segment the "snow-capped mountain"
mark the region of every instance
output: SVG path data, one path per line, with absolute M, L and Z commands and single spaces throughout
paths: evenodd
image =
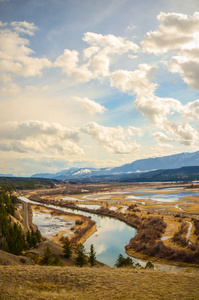
M 60 179 L 58 180 L 67 179 L 74 179 L 90 177 L 97 176 L 106 176 L 120 174 L 127 174 L 131 173 L 151 171 L 156 170 L 171 169 L 175 169 L 180 168 L 186 166 L 199 166 L 199 151 L 192 153 L 183 153 L 172 155 L 161 157 L 150 158 L 137 160 L 129 164 L 126 164 L 119 167 L 111 168 L 103 168 L 99 169 L 91 168 L 73 168 L 67 169 L 57 173 L 52 174 L 46 173 L 41 173 L 33 175 L 32 177 L 46 178 L 53 179 Z

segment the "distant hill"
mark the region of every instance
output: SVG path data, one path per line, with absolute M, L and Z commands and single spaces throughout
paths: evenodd
M 86 178 L 90 178 L 98 176 L 104 176 L 106 177 L 125 174 L 129 174 L 147 172 L 157 170 L 161 170 L 176 169 L 189 166 L 199 166 L 199 151 L 192 153 L 183 153 L 161 157 L 150 158 L 137 160 L 129 164 L 125 164 L 119 167 L 109 168 L 102 168 L 98 169 L 92 168 L 73 168 L 67 169 L 57 173 L 52 174 L 50 173 L 39 173 L 32 176 L 34 178 L 44 178 L 62 180 L 81 179 Z
M 14 175 L 10 174 L 0 174 L 0 177 L 16 177 Z
M 155 182 L 186 181 L 199 181 L 199 166 L 193 166 L 189 167 L 184 167 L 176 169 L 161 170 L 157 170 L 149 172 L 129 174 L 127 175 L 125 174 L 114 176 L 115 180 L 127 182 Z

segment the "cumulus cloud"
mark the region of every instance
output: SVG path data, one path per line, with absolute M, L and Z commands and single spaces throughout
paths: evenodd
M 182 115 L 190 119 L 192 119 L 199 123 L 199 100 L 194 100 L 196 101 L 190 102 L 184 106 L 181 112 Z
M 70 99 L 74 102 L 78 103 L 84 110 L 90 114 L 100 113 L 104 113 L 107 109 L 103 106 L 93 100 L 91 100 L 85 97 L 83 98 L 77 97 L 73 97 Z
M 88 32 L 84 34 L 83 40 L 88 43 L 93 47 L 98 47 L 103 48 L 104 55 L 105 54 L 114 53 L 121 54 L 129 52 L 131 49 L 134 53 L 139 51 L 139 46 L 133 42 L 126 39 L 122 37 L 118 37 L 111 34 L 106 35 L 98 34 L 90 32 Z
M 171 114 L 176 111 L 179 112 L 182 110 L 182 106 L 181 102 L 175 99 L 171 98 L 161 98 L 154 95 L 150 95 L 152 96 L 145 96 L 137 97 L 135 101 L 135 105 L 138 110 L 144 115 L 148 116 L 152 123 L 157 125 L 161 125 L 165 119 L 166 115 Z
M 197 12 L 192 15 L 192 16 L 184 14 L 174 13 L 167 13 L 161 12 L 157 17 L 161 24 L 157 30 L 147 33 L 141 44 L 142 44 L 143 50 L 150 53 L 159 54 L 166 53 L 170 51 L 175 51 L 178 55 L 173 56 L 169 62 L 166 62 L 166 64 L 172 73 L 179 73 L 184 81 L 189 85 L 195 89 L 199 90 L 198 76 L 199 76 L 199 33 L 199 13 Z
M 28 46 L 30 42 L 26 39 L 21 37 L 19 28 L 30 31 L 29 34 L 33 34 L 33 29 L 35 29 L 34 24 L 25 22 L 24 23 L 23 28 L 21 24 L 17 24 L 21 22 L 15 22 L 18 29 L 14 28 L 13 31 L 7 28 L 0 30 L 0 68 L 3 73 L 7 72 L 11 74 L 15 74 L 27 77 L 32 76 L 41 75 L 43 68 L 51 67 L 51 62 L 46 58 L 41 58 L 33 57 L 33 51 Z
M 93 137 L 93 139 L 97 140 L 98 143 L 107 149 L 110 153 L 117 154 L 130 154 L 135 152 L 139 147 L 139 146 L 136 142 L 131 139 L 132 135 L 136 134 L 136 132 L 140 133 L 139 129 L 137 130 L 134 127 L 132 128 L 125 129 L 119 126 L 118 128 L 108 127 L 102 126 L 94 122 L 90 122 L 87 124 L 81 129 L 83 133 L 87 134 Z
M 165 133 L 158 131 L 151 134 L 151 136 L 155 138 L 157 140 L 161 142 L 170 142 L 174 140 L 172 139 L 165 134 Z
M 93 59 L 90 62 L 90 66 L 92 67 L 93 71 L 93 76 L 96 78 L 101 78 L 105 77 L 109 75 L 109 67 L 110 61 L 109 57 L 103 54 L 97 54 L 99 55 L 95 55 Z
M 157 84 L 150 82 L 150 75 L 156 68 L 153 67 L 147 64 L 140 64 L 138 69 L 134 71 L 120 70 L 114 71 L 110 76 L 111 85 L 116 87 L 124 92 L 128 92 L 130 91 L 131 93 L 139 95 L 139 96 L 144 95 L 153 95 L 154 92 L 157 87 Z
M 171 137 L 171 140 L 164 134 L 159 132 L 154 134 L 152 136 L 163 142 L 166 142 L 173 140 L 177 141 L 185 145 L 192 145 L 197 142 L 198 138 L 198 133 L 197 129 L 192 127 L 189 123 L 183 121 L 180 125 L 170 120 L 169 117 L 171 117 L 173 113 L 178 113 L 179 117 L 186 116 L 193 119 L 197 118 L 197 114 L 195 113 L 193 108 L 198 106 L 198 102 L 190 103 L 186 105 L 182 105 L 180 101 L 170 98 L 161 98 L 154 95 L 150 97 L 137 97 L 135 101 L 136 108 L 145 116 L 147 116 L 154 125 L 163 130 Z
M 29 121 L 14 122 L 10 122 L 0 125 L 0 139 L 1 137 L 0 149 L 3 151 L 27 152 L 46 153 L 55 153 L 53 154 L 61 153 L 64 155 L 79 155 L 83 154 L 83 150 L 76 144 L 80 139 L 78 130 L 64 127 L 57 123 L 52 123 L 37 121 L 27 120 Z
M 88 81 L 92 78 L 92 74 L 91 73 L 88 69 L 86 64 L 82 65 L 83 66 L 78 66 L 79 58 L 79 53 L 75 50 L 69 51 L 71 50 L 65 49 L 63 54 L 58 57 L 54 63 L 54 66 L 57 67 L 61 67 L 63 71 L 64 72 L 68 74 L 66 75 L 73 77 L 77 80 L 84 82 Z
M 57 136 L 61 139 L 65 139 L 65 138 L 77 141 L 79 141 L 79 137 L 78 132 L 76 129 L 69 129 L 65 127 L 64 127 L 58 123 L 50 123 L 45 121 L 31 120 L 27 120 L 29 121 L 14 122 L 16 121 L 10 122 L 5 123 L 7 124 L 1 124 L 0 129 L 0 137 L 2 137 L 10 139 L 24 139 L 29 136 L 50 135 L 48 136 L 53 135 Z
M 87 48 L 83 50 L 85 60 L 87 58 L 89 58 L 94 54 L 100 50 L 100 47 L 94 46 Z
M 161 23 L 157 31 L 153 31 L 148 33 L 141 43 L 144 50 L 148 52 L 157 54 L 161 53 L 165 53 L 172 50 L 179 50 L 188 48 L 193 43 L 195 38 L 194 34 L 198 32 L 199 28 L 199 13 L 195 13 L 191 16 L 183 14 L 175 13 L 167 13 L 161 12 L 157 18 Z
M 167 64 L 169 69 L 172 73 L 179 73 L 184 81 L 189 85 L 197 90 L 199 90 L 199 80 L 198 82 L 199 74 L 199 57 L 196 51 L 196 57 L 194 58 L 190 58 L 184 55 L 185 56 L 176 56 L 171 59 Z M 199 51 L 199 47 L 197 50 Z

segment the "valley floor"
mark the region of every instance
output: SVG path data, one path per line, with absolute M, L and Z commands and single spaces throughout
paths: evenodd
M 19 300 L 28 299 L 36 300 L 51 299 L 89 300 L 108 299 L 117 299 L 128 300 L 135 299 L 144 300 L 157 299 L 165 300 L 170 299 L 175 300 L 179 299 L 193 300 L 198 299 L 199 291 L 199 274 L 189 273 L 179 273 L 149 270 L 119 269 L 104 267 L 93 268 L 61 267 L 21 266 L 0 266 L 0 299 L 4 300 L 11 299 Z

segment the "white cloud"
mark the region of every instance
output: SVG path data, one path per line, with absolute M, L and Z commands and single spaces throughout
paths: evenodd
M 185 82 L 189 85 L 197 90 L 199 90 L 199 80 L 198 82 L 199 74 L 199 59 L 197 51 L 196 54 L 195 52 L 196 58 L 191 59 L 191 58 L 184 56 L 176 56 L 171 59 L 168 64 L 169 70 L 173 73 L 180 73 L 180 74 Z M 199 48 L 197 50 L 199 53 Z
M 86 64 L 79 67 L 78 65 L 79 59 L 79 53 L 75 50 L 69 51 L 71 50 L 65 49 L 63 54 L 59 56 L 56 60 L 54 64 L 55 67 L 61 67 L 63 71 L 63 72 L 67 73 L 67 75 L 74 78 L 78 81 L 80 81 L 84 82 L 88 81 L 92 78 L 92 74 L 91 73 L 88 69 Z
M 112 127 L 108 127 L 102 126 L 94 122 L 90 122 L 87 124 L 81 129 L 83 133 L 87 134 L 93 137 L 93 139 L 97 140 L 98 143 L 107 149 L 110 153 L 117 154 L 130 154 L 135 152 L 139 147 L 139 146 L 136 142 L 131 139 L 132 135 L 136 133 L 136 129 L 135 128 L 131 128 L 125 129 L 119 126 L 116 128 Z M 138 131 L 140 135 L 140 131 L 138 130 Z
M 168 51 L 173 51 L 177 52 L 177 55 L 173 56 L 169 62 L 166 62 L 166 64 L 172 73 L 179 73 L 184 81 L 189 85 L 199 91 L 198 75 L 199 77 L 199 12 L 194 13 L 192 16 L 184 14 L 172 13 L 165 13 L 161 12 L 158 16 L 158 19 L 161 23 L 158 29 L 155 31 L 147 33 L 147 36 L 143 39 L 142 43 L 143 50 L 150 53 L 160 54 L 170 52 Z
M 91 65 L 93 69 L 93 73 L 94 77 L 101 78 L 105 77 L 109 75 L 109 68 L 110 60 L 108 56 L 103 54 L 97 54 L 99 55 L 95 55 L 93 59 L 90 61 L 90 65 Z
M 190 102 L 184 106 L 181 112 L 182 115 L 190 119 L 192 119 L 199 123 L 199 100 L 194 100 L 196 101 Z
M 187 145 L 193 145 L 198 142 L 199 135 L 197 129 L 193 128 L 189 123 L 185 122 L 179 125 L 172 122 L 170 122 L 167 120 L 165 120 L 163 124 L 165 131 L 172 136 L 179 142 L 182 144 Z
M 106 35 L 98 34 L 90 32 L 88 32 L 84 34 L 83 40 L 88 43 L 93 47 L 99 47 L 103 48 L 103 53 L 106 54 L 114 53 L 121 54 L 129 52 L 130 50 L 134 52 L 138 52 L 139 50 L 139 46 L 133 42 L 125 39 L 126 38 L 121 37 L 117 37 L 111 34 Z
M 24 34 L 27 34 L 31 36 L 34 35 L 34 31 L 35 31 L 39 28 L 33 23 L 29 23 L 25 21 L 21 22 L 12 22 L 11 24 L 14 28 L 16 32 Z
M 135 101 L 135 105 L 138 110 L 144 115 L 148 116 L 152 123 L 157 125 L 161 125 L 164 122 L 166 115 L 171 114 L 176 111 L 179 112 L 182 108 L 182 104 L 177 100 L 170 98 L 161 98 L 154 95 L 150 95 L 152 96 L 145 96 L 137 97 Z
M 27 152 L 44 153 L 50 153 L 56 155 L 60 153 L 66 156 L 71 155 L 81 155 L 85 152 L 76 144 L 80 139 L 78 130 L 74 129 L 69 129 L 60 125 L 61 124 L 28 120 L 30 121 L 13 122 L 9 122 L 5 124 L 1 124 L 0 129 L 0 139 L 1 137 L 0 149 L 3 151 Z
M 161 23 L 158 30 L 147 33 L 147 36 L 143 40 L 141 44 L 144 50 L 150 53 L 160 54 L 161 53 L 165 53 L 172 50 L 180 50 L 184 49 L 189 48 L 192 43 L 194 43 L 195 38 L 194 33 L 198 33 L 199 27 L 199 13 L 194 13 L 192 17 L 184 14 L 174 13 L 167 13 L 161 12 L 157 18 Z
M 165 134 L 165 133 L 158 131 L 151 134 L 151 136 L 155 138 L 157 140 L 161 142 L 170 142 L 174 140 L 172 139 Z
M 100 113 L 104 113 L 106 110 L 106 108 L 98 103 L 85 97 L 84 98 L 76 97 L 72 97 L 71 100 L 79 104 L 84 110 L 90 114 Z
M 54 135 L 60 138 L 61 139 L 65 139 L 65 138 L 73 140 L 78 141 L 79 139 L 78 131 L 75 129 L 69 129 L 57 123 L 50 123 L 45 121 L 31 120 L 27 120 L 29 121 L 13 122 L 8 122 L 5 124 L 1 124 L 0 129 L 0 137 L 3 137 L 9 139 L 24 139 L 30 136 L 50 135 Z
M 0 68 L 3 73 L 7 72 L 11 74 L 15 74 L 27 77 L 32 76 L 41 75 L 42 68 L 47 68 L 51 66 L 51 62 L 46 58 L 42 58 L 32 57 L 33 51 L 28 46 L 30 42 L 26 39 L 21 37 L 17 32 L 8 29 L 0 30 Z
M 21 88 L 16 84 L 12 82 L 10 83 L 9 84 L 9 85 L 5 87 L 0 90 L 0 94 L 8 96 L 14 96 L 18 95 L 21 90 Z M 8 78 L 9 80 L 9 77 Z
M 88 48 L 87 48 L 83 50 L 85 60 L 86 58 L 90 58 L 94 54 L 100 50 L 100 48 L 95 46 L 93 46 Z
M 54 64 L 56 66 L 61 67 L 64 72 L 69 73 L 73 71 L 77 66 L 77 64 L 79 60 L 78 55 L 80 54 L 75 50 L 73 50 L 71 51 L 67 49 L 65 49 L 63 54 L 59 56 L 56 60 Z
M 150 82 L 150 75 L 156 68 L 153 67 L 147 64 L 141 64 L 138 69 L 134 71 L 120 70 L 114 71 L 110 76 L 111 85 L 116 87 L 124 92 L 130 92 L 134 94 L 140 95 L 153 95 L 154 92 L 157 87 L 157 84 Z

